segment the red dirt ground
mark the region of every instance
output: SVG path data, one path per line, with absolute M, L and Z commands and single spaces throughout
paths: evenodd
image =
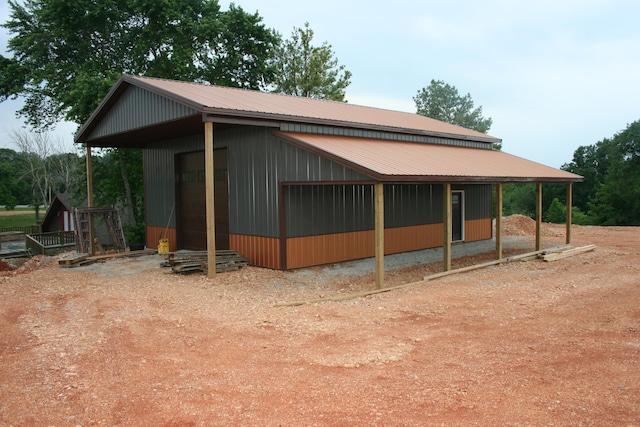
M 208 279 L 200 275 L 178 276 L 158 267 L 134 268 L 140 260 L 110 260 L 103 265 L 114 272 L 129 268 L 131 274 L 96 274 L 81 268 L 61 269 L 55 260 L 35 258 L 13 271 L 0 273 L 0 426 L 99 426 L 231 426 L 310 426 L 537 425 L 640 426 L 640 228 L 574 227 L 574 246 L 597 244 L 595 251 L 549 263 L 538 260 L 490 267 L 368 297 L 292 307 L 274 307 L 275 303 L 343 294 L 374 288 L 373 274 L 357 277 L 328 277 L 311 268 L 306 274 L 249 268 Z M 387 286 L 411 282 L 441 268 L 438 264 L 387 272 Z M 562 244 L 563 226 L 545 226 L 545 247 Z M 513 235 L 532 224 L 528 218 L 510 217 L 504 227 Z M 492 257 L 490 253 L 455 261 L 454 267 Z

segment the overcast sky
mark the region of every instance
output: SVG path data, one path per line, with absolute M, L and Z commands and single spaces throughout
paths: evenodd
M 489 134 L 503 139 L 503 151 L 556 167 L 570 161 L 577 146 L 593 144 L 622 130 L 630 123 L 640 119 L 640 3 L 636 0 L 542 0 L 532 1 L 486 0 L 431 1 L 427 0 L 397 0 L 390 2 L 351 0 L 325 0 L 321 2 L 301 2 L 297 0 L 236 0 L 236 4 L 248 12 L 258 11 L 267 26 L 275 29 L 288 39 L 294 27 L 301 27 L 308 21 L 315 34 L 314 45 L 326 41 L 331 45 L 340 63 L 353 73 L 352 84 L 346 89 L 349 103 L 415 112 L 414 96 L 433 79 L 442 80 L 458 89 L 461 94 L 470 93 L 476 105 L 482 106 L 484 115 L 494 120 Z M 0 145 L 7 147 L 6 130 L 21 127 L 22 122 L 13 116 L 21 102 L 5 102 L 0 105 Z M 75 125 L 60 125 L 57 134 L 70 141 Z M 0 22 L 8 19 L 8 5 L 3 1 L 0 7 Z M 8 35 L 2 32 L 0 42 L 4 49 Z M 230 1 L 220 1 L 222 8 L 226 10 Z

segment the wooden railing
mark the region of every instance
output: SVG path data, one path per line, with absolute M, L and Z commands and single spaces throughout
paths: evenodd
M 25 237 L 25 246 L 33 254 L 52 255 L 56 253 L 71 249 L 75 247 L 75 233 L 72 231 L 59 231 L 57 232 L 40 233 L 32 234 L 27 234 Z
M 26 226 L 16 226 L 4 227 L 0 227 L 0 232 L 5 232 L 18 231 L 26 234 L 39 233 L 40 233 L 41 229 L 41 225 L 30 225 Z

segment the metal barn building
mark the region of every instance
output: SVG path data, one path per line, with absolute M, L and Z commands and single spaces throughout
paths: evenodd
M 167 233 L 172 251 L 183 249 L 196 250 L 233 249 L 248 256 L 252 265 L 278 269 L 290 269 L 376 256 L 378 273 L 383 271 L 383 255 L 441 246 L 450 251 L 450 242 L 468 242 L 492 238 L 493 186 L 501 193 L 502 182 L 566 182 L 570 201 L 571 185 L 582 177 L 491 149 L 497 138 L 414 114 L 334 102 L 223 87 L 123 75 L 75 137 L 77 143 L 87 144 L 89 156 L 93 147 L 137 147 L 143 149 L 147 246 L 155 248 L 160 237 Z

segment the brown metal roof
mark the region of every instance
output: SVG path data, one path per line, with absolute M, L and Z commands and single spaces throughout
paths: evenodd
M 152 91 L 210 114 L 244 118 L 289 121 L 314 124 L 341 126 L 354 126 L 359 128 L 401 131 L 428 135 L 449 137 L 457 139 L 475 140 L 489 143 L 500 142 L 500 139 L 478 132 L 416 114 L 362 106 L 346 103 L 314 99 L 241 89 L 170 80 L 124 75 L 119 83 L 126 82 Z
M 570 182 L 582 181 L 581 176 L 547 166 L 496 150 L 468 148 L 453 146 L 337 136 L 275 131 L 274 134 L 278 137 L 382 181 L 485 182 Z

